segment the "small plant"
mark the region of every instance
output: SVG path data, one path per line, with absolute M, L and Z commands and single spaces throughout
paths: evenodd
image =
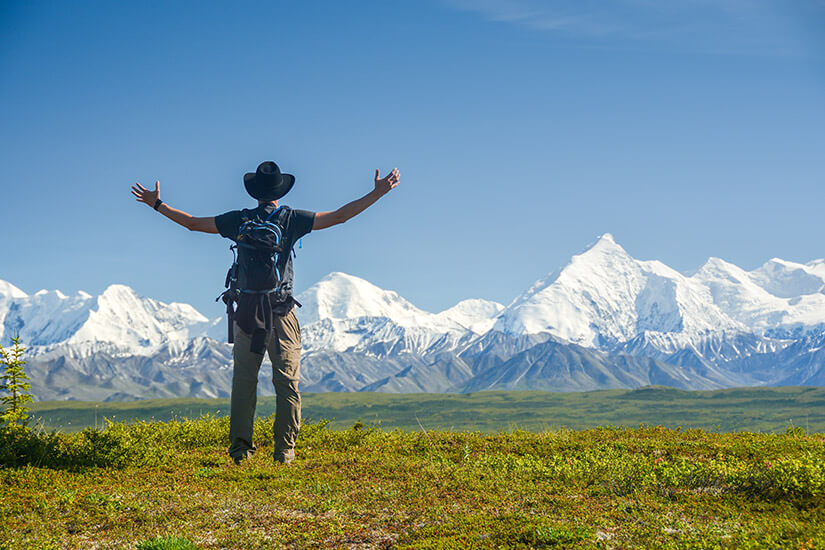
M 172 537 L 172 538 L 157 537 L 156 538 L 140 542 L 135 546 L 139 550 L 200 550 L 201 547 L 196 545 L 188 540 L 183 538 Z
M 795 426 L 792 420 L 789 420 L 788 424 L 785 431 L 785 435 L 792 437 L 803 437 L 807 435 L 806 430 L 800 426 Z
M 23 367 L 26 362 L 22 359 L 25 348 L 21 345 L 19 336 L 16 332 L 11 340 L 12 348 L 7 350 L 0 346 L 0 364 L 3 368 L 0 374 L 0 392 L 5 393 L 0 400 L 3 405 L 3 410 L 0 416 L 0 422 L 9 426 L 20 425 L 26 425 L 28 417 L 28 408 L 25 404 L 32 401 L 32 397 L 29 393 L 31 386 Z

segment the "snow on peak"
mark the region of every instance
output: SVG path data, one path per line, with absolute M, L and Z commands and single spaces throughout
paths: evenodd
M 434 345 L 445 345 L 468 334 L 468 328 L 451 317 L 438 315 L 419 309 L 393 291 L 385 290 L 357 277 L 342 273 L 331 273 L 295 298 L 304 306 L 296 311 L 303 330 L 303 346 L 306 351 L 333 350 L 337 351 L 358 350 L 380 355 L 392 350 L 420 353 Z
M 559 277 L 582 276 L 588 271 L 594 271 L 604 274 L 611 272 L 625 273 L 628 269 L 632 269 L 632 265 L 635 261 L 626 250 L 615 241 L 610 233 L 601 236 L 580 254 L 573 256 L 568 265 L 562 271 Z
M 805 265 L 816 273 L 821 274 L 825 279 L 825 259 L 818 259 L 807 263 Z
M 79 295 L 70 297 L 58 291 L 41 290 L 32 295 L 15 298 L 5 313 L 0 329 L 0 340 L 7 340 L 17 331 L 27 346 L 47 345 L 64 340 L 82 323 L 86 316 L 90 305 L 89 299 Z
M 124 285 L 111 285 L 100 295 L 96 297 L 82 291 L 70 297 L 61 292 L 42 290 L 31 296 L 19 295 L 13 299 L 13 307 L 9 306 L 0 312 L 0 340 L 6 340 L 16 330 L 30 347 L 50 346 L 62 343 L 75 344 L 87 348 L 105 344 L 111 350 L 139 352 L 155 348 L 164 343 L 183 342 L 208 331 L 212 323 L 191 306 L 184 304 L 167 304 L 139 296 L 133 289 Z
M 629 264 L 635 260 L 619 245 L 615 241 L 611 234 L 605 233 L 597 238 L 597 240 L 588 245 L 580 254 L 574 255 L 566 266 L 549 274 L 535 283 L 510 304 L 510 308 L 530 300 L 534 295 L 539 294 L 555 284 L 564 285 L 576 285 L 583 278 L 608 276 L 611 271 L 617 270 L 622 271 L 628 269 Z
M 435 314 L 419 309 L 393 291 L 382 289 L 362 279 L 342 273 L 332 273 L 296 297 L 304 306 L 296 311 L 304 331 L 303 348 L 309 352 L 324 350 L 359 350 L 380 355 L 392 350 L 419 353 L 434 346 L 449 346 L 463 338 L 488 331 L 503 308 L 502 304 L 478 299 L 466 300 L 440 313 Z
M 503 312 L 495 326 L 498 330 L 519 333 L 549 333 L 581 345 L 598 347 L 611 342 L 623 342 L 647 331 L 670 333 L 701 333 L 714 330 L 734 330 L 742 328 L 737 322 L 727 317 L 714 303 L 708 290 L 659 261 L 640 261 L 633 258 L 607 233 L 582 253 L 573 257 L 563 269 L 537 282 Z
M 207 318 L 190 305 L 177 303 L 168 304 L 141 296 L 130 287 L 120 284 L 113 284 L 106 288 L 100 296 L 94 300 L 96 307 L 90 311 L 86 323 L 70 337 L 70 342 L 107 342 L 119 345 L 125 345 L 128 349 L 153 348 L 166 343 L 181 345 L 195 337 L 204 335 L 212 325 Z
M 709 289 L 716 305 L 728 316 L 754 332 L 780 335 L 784 332 L 792 332 L 815 326 L 825 324 L 825 280 L 817 274 L 815 267 L 777 259 L 770 260 L 756 270 L 749 272 L 735 265 L 716 258 L 712 258 L 691 278 Z
M 8 338 L 4 338 L 4 334 L 5 320 L 9 311 L 15 302 L 28 298 L 28 295 L 20 289 L 8 282 L 0 279 L 0 344 L 4 344 Z M 13 335 L 13 332 L 17 327 L 9 327 L 9 337 Z
M 611 233 L 605 233 L 598 236 L 595 242 L 587 248 L 591 248 L 596 246 L 609 247 L 617 247 L 622 248 L 617 243 L 614 237 Z
M 718 257 L 710 257 L 701 268 L 697 271 L 696 275 L 703 274 L 714 274 L 731 278 L 735 280 L 746 279 L 748 278 L 746 271 L 741 268 Z
M 303 307 L 298 310 L 299 319 L 303 325 L 326 319 L 337 320 L 364 317 L 385 317 L 405 325 L 423 321 L 429 314 L 419 309 L 393 291 L 385 290 L 363 279 L 340 272 L 332 272 L 296 297 Z
M 627 304 L 632 304 L 645 283 L 638 263 L 608 234 L 604 234 L 583 252 L 574 256 L 565 267 L 538 281 L 512 303 L 502 314 L 495 326 L 499 330 L 518 333 L 550 333 L 579 344 L 594 345 L 602 335 L 615 340 L 625 340 L 633 336 L 634 314 Z
M 505 306 L 497 302 L 481 299 L 466 299 L 459 302 L 455 305 L 439 313 L 439 315 L 443 315 L 447 316 L 454 315 L 462 315 L 492 317 L 495 316 L 503 310 Z
M 586 247 L 583 252 L 573 257 L 576 258 L 592 256 L 600 254 L 611 254 L 628 255 L 624 248 L 618 244 L 612 234 L 606 233 L 597 237 L 595 241 L 594 241 Z
M 637 261 L 607 232 L 558 270 L 537 281 L 507 306 L 481 299 L 465 300 L 435 315 L 418 308 L 396 292 L 380 288 L 364 279 L 340 272 L 332 272 L 296 297 L 304 305 L 296 312 L 306 331 L 305 349 L 366 350 L 378 354 L 401 349 L 414 352 L 496 330 L 517 334 L 547 333 L 585 346 L 605 347 L 650 334 L 652 340 L 677 338 L 686 341 L 713 333 L 742 332 L 782 337 L 825 325 L 825 259 L 802 264 L 774 258 L 751 272 L 718 258 L 711 258 L 694 274 L 687 277 L 657 260 Z M 113 284 L 97 297 L 81 291 L 70 297 L 58 291 L 42 291 L 30 296 L 10 284 L 0 280 L 0 341 L 17 329 L 30 347 L 67 343 L 90 347 L 103 343 L 111 349 L 149 353 L 163 344 L 181 345 L 196 337 L 214 334 L 218 326 L 187 304 L 162 302 L 141 296 L 128 286 Z
M 6 281 L 0 279 L 0 301 L 3 301 L 5 299 L 16 299 L 28 297 L 26 293 L 17 287 Z
M 477 334 L 483 334 L 490 330 L 495 323 L 496 319 L 504 309 L 503 305 L 496 302 L 480 299 L 466 299 L 447 309 L 437 314 L 438 317 L 451 320 L 467 328 Z
M 141 299 L 141 297 L 129 286 L 121 284 L 111 284 L 105 289 L 101 295 L 101 297 L 111 300 L 119 300 L 132 301 Z
M 818 273 L 813 266 L 773 258 L 751 273 L 751 279 L 758 285 L 774 295 L 783 298 L 787 298 L 818 293 L 822 293 L 825 288 L 825 273 Z

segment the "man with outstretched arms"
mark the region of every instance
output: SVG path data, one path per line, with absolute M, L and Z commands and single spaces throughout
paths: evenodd
M 189 230 L 217 234 L 234 241 L 237 259 L 227 276 L 228 289 L 222 296 L 228 307 L 230 343 L 234 337 L 229 453 L 237 464 L 256 451 L 253 442 L 253 421 L 256 404 L 258 372 L 266 350 L 273 364 L 273 381 L 276 393 L 276 416 L 274 428 L 274 460 L 288 464 L 295 458 L 294 445 L 299 430 L 301 401 L 298 387 L 300 368 L 301 335 L 294 308 L 297 303 L 293 296 L 292 249 L 296 242 L 311 231 L 328 228 L 345 222 L 363 211 L 399 184 L 400 174 L 396 168 L 383 178 L 376 169 L 373 191 L 333 211 L 316 213 L 279 206 L 278 202 L 295 184 L 294 176 L 281 172 L 276 163 L 269 161 L 259 165 L 255 173 L 246 173 L 243 178 L 246 191 L 259 202 L 257 208 L 231 211 L 215 217 L 194 217 L 163 202 L 160 198 L 159 181 L 151 191 L 136 183 L 131 189 L 136 199 Z

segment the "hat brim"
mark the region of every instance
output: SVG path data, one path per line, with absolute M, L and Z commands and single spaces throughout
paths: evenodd
M 245 188 L 250 195 L 257 200 L 266 201 L 278 200 L 287 194 L 292 188 L 295 182 L 295 178 L 292 174 L 281 173 L 281 182 L 274 186 L 267 188 L 262 188 L 256 178 L 256 173 L 246 173 L 243 178 Z

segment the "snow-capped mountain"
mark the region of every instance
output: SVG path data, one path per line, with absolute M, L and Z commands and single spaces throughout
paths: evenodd
M 416 307 L 393 291 L 384 290 L 362 279 L 335 271 L 296 297 L 303 306 L 296 311 L 302 330 L 304 352 L 326 351 L 347 352 L 364 352 L 378 357 L 401 353 L 423 353 L 441 349 L 452 349 L 461 340 L 489 329 L 503 306 L 494 302 L 479 300 L 466 300 L 438 314 L 429 313 Z
M 419 309 L 395 292 L 382 289 L 361 278 L 335 271 L 295 297 L 304 306 L 297 310 L 299 321 L 305 326 L 324 321 L 347 321 L 360 318 L 384 318 L 392 320 L 395 325 L 444 333 L 451 332 L 463 333 L 469 330 L 476 333 L 483 333 L 489 330 L 504 306 L 495 302 L 478 299 L 465 300 L 448 309 L 436 314 Z
M 152 355 L 163 345 L 184 348 L 197 336 L 207 336 L 220 319 L 209 320 L 190 305 L 178 303 L 167 304 L 140 296 L 125 285 L 111 285 L 101 295 L 94 297 L 82 291 L 70 297 L 59 291 L 42 290 L 30 296 L 10 284 L 0 282 L 0 318 L 4 322 L 0 343 L 6 343 L 14 333 L 18 333 L 27 346 L 42 352 L 59 345 L 68 346 L 82 355 L 101 350 L 116 353 Z
M 715 336 L 746 333 L 769 337 L 790 337 L 812 331 L 820 331 L 825 325 L 825 268 L 822 261 L 800 264 L 773 259 L 751 273 L 714 257 L 692 276 L 686 276 L 657 261 L 634 260 L 609 234 L 601 236 L 598 241 L 560 270 L 537 282 L 503 311 L 493 329 L 517 333 L 549 333 L 581 345 L 605 349 L 622 344 L 649 333 L 660 336 L 652 338 L 670 346 L 683 347 Z
M 360 278 L 334 271 L 296 297 L 303 306 L 299 311 L 299 320 L 305 325 L 324 320 L 345 320 L 363 317 L 388 318 L 403 326 L 429 326 L 433 323 L 432 314 L 419 309 L 393 291 L 384 290 Z M 441 328 L 448 330 L 454 328 L 445 323 Z
M 307 391 L 474 391 L 483 389 L 530 388 L 565 390 L 636 386 L 657 383 L 692 389 L 748 385 L 821 383 L 825 369 L 825 259 L 804 264 L 773 259 L 751 272 L 713 257 L 692 275 L 683 274 L 656 260 L 635 260 L 609 235 L 604 235 L 565 266 L 543 278 L 506 306 L 481 299 L 465 300 L 437 314 L 424 311 L 392 291 L 345 273 L 332 273 L 296 296 L 303 305 L 297 312 L 302 328 L 303 359 L 302 384 Z M 167 304 L 142 296 L 124 285 L 112 285 L 97 297 L 83 292 L 68 297 L 59 291 L 40 291 L 30 296 L 12 284 L 0 280 L 0 343 L 7 345 L 12 333 L 18 332 L 29 349 L 29 362 L 36 396 L 41 399 L 123 399 L 180 395 L 209 397 L 226 395 L 231 374 L 231 346 L 225 342 L 225 319 L 209 319 L 187 304 Z M 261 394 L 272 393 L 265 368 L 261 370 Z
M 608 234 L 601 237 L 583 253 L 576 256 L 562 269 L 537 282 L 508 306 L 501 315 L 494 328 L 505 332 L 522 333 L 548 333 L 587 347 L 601 347 L 629 340 L 647 331 L 699 335 L 722 330 L 744 330 L 745 326 L 728 317 L 714 302 L 710 291 L 699 282 L 685 276 L 657 261 L 640 261 L 633 258 Z
M 773 336 L 786 336 L 799 335 L 825 327 L 825 274 L 816 262 L 806 265 L 773 259 L 751 273 L 718 258 L 711 258 L 693 277 L 711 291 L 715 303 L 730 318 L 744 325 L 750 332 Z

